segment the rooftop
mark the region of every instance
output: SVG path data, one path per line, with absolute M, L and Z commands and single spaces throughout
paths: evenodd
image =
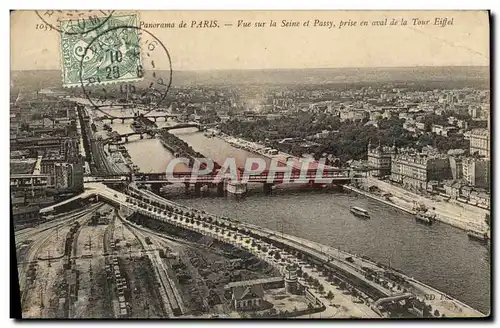
M 36 159 L 32 158 L 28 158 L 30 159 L 18 160 L 11 160 L 10 163 L 10 173 L 13 174 L 32 174 L 35 167 Z

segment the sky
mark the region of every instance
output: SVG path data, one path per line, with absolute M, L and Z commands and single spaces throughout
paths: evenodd
M 138 11 L 139 20 L 146 24 L 187 22 L 188 28 L 145 28 L 166 46 L 170 55 L 173 69 L 178 70 L 263 69 L 298 68 L 376 67 L 439 66 L 489 66 L 489 20 L 487 11 L 246 11 Z M 60 35 L 56 30 L 48 31 L 39 28 L 43 23 L 34 11 L 16 11 L 11 13 L 11 70 L 61 69 Z M 400 23 L 402 18 L 409 23 L 405 26 L 359 26 L 360 21 L 384 20 L 388 18 L 388 25 L 393 18 Z M 190 28 L 192 21 L 198 22 L 203 20 L 217 21 L 218 28 Z M 239 20 L 250 22 L 252 26 L 257 22 L 266 22 L 267 27 L 236 27 Z M 434 24 L 436 18 L 453 19 L 453 24 L 442 27 Z M 336 28 L 312 26 L 315 20 L 336 23 Z M 156 63 L 159 68 L 168 69 L 167 56 L 159 56 Z M 283 20 L 299 22 L 301 27 L 281 27 Z M 356 22 L 357 26 L 345 26 L 339 29 L 339 21 Z M 414 18 L 423 21 L 429 20 L 428 25 L 414 25 Z M 270 20 L 277 22 L 277 27 L 268 27 Z M 308 27 L 301 26 L 307 20 L 311 21 Z M 121 15 L 125 12 L 116 12 L 112 15 Z

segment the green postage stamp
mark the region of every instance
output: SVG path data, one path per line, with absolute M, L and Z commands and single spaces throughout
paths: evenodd
M 62 79 L 63 87 L 71 87 L 84 85 L 103 85 L 111 83 L 140 81 L 143 77 L 143 69 L 141 63 L 141 56 L 140 41 L 137 15 L 110 16 L 99 28 L 85 32 L 85 25 L 91 23 L 86 20 L 69 20 L 61 21 L 61 49 Z

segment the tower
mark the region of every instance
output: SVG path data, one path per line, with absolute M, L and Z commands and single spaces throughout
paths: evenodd
M 288 264 L 284 269 L 284 275 L 285 289 L 286 293 L 293 294 L 297 294 L 298 292 L 298 284 L 297 269 L 296 265 L 292 264 Z

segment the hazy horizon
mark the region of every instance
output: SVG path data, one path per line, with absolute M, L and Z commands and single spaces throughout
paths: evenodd
M 369 68 L 320 68 L 264 69 L 228 69 L 206 70 L 172 70 L 172 86 L 185 86 L 208 85 L 218 86 L 225 85 L 330 85 L 369 83 L 401 83 L 405 84 L 418 83 L 445 83 L 464 86 L 480 86 L 484 88 L 489 87 L 490 77 L 489 66 L 431 66 L 421 67 L 389 67 L 383 68 L 379 67 Z M 12 88 L 19 88 L 23 89 L 29 85 L 33 88 L 62 88 L 61 70 L 53 69 L 51 70 L 11 70 L 10 79 Z M 166 71 L 158 70 L 157 73 Z

